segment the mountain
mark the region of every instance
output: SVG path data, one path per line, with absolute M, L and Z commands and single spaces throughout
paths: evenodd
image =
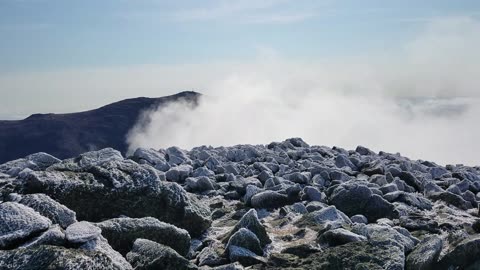
M 174 95 L 157 98 L 147 98 L 143 97 L 124 100 L 96 109 L 84 112 L 63 114 L 34 114 L 23 120 L 13 121 L 0 121 L 0 163 L 23 157 L 32 153 L 41 152 L 46 152 L 62 159 L 76 156 L 84 152 L 109 147 L 117 149 L 125 154 L 127 147 L 125 137 L 130 129 L 134 126 L 139 116 L 146 110 L 161 106 L 173 101 L 184 100 L 196 102 L 200 94 L 192 91 L 186 91 Z

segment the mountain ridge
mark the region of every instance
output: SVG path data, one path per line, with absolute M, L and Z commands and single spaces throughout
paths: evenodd
M 75 156 L 83 152 L 110 147 L 120 150 L 122 153 L 126 153 L 128 147 L 125 141 L 125 137 L 137 121 L 139 116 L 145 111 L 174 101 L 185 100 L 196 103 L 201 94 L 193 91 L 184 91 L 176 94 L 157 98 L 138 97 L 119 101 L 94 109 L 80 112 L 55 114 L 57 113 L 33 114 L 22 120 L 0 120 L 0 163 L 20 158 L 35 152 L 45 152 L 50 153 L 60 158 L 67 158 Z

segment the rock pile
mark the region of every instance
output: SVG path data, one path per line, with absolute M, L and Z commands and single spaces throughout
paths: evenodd
M 338 147 L 310 146 L 298 137 L 265 145 L 243 145 L 216 148 L 203 146 L 187 151 L 174 147 L 157 150 L 140 148 L 126 159 L 117 151 L 109 148 L 82 154 L 76 158 L 60 160 L 45 153 L 39 153 L 0 165 L 0 269 L 214 269 L 218 270 L 241 269 L 480 269 L 480 222 L 478 208 L 480 197 L 480 168 L 455 165 L 440 166 L 430 161 L 411 160 L 398 154 L 376 153 L 362 146 L 350 151 Z

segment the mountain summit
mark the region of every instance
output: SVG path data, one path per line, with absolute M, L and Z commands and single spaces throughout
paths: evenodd
M 135 124 L 142 112 L 179 100 L 196 101 L 200 95 L 198 92 L 186 91 L 174 95 L 157 98 L 148 98 L 142 97 L 124 100 L 104 106 L 100 108 L 84 112 L 63 114 L 34 114 L 23 120 L 13 121 L 0 121 L 0 163 L 19 158 L 35 152 L 46 152 L 63 159 L 79 155 L 84 152 L 109 147 L 117 149 L 125 154 L 128 146 L 125 139 L 128 132 Z

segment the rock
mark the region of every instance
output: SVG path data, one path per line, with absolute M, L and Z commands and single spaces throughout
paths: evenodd
M 166 159 L 170 164 L 177 165 L 184 163 L 188 163 L 192 161 L 190 159 L 187 155 L 186 152 L 181 149 L 177 147 L 170 147 L 166 149 L 165 157 Z
M 44 170 L 50 166 L 55 164 L 61 162 L 60 160 L 46 153 L 40 152 L 41 153 L 36 153 L 28 156 L 22 159 L 19 159 L 5 163 L 0 165 L 0 173 L 4 173 L 14 177 L 19 175 L 23 171 L 26 169 L 34 170 L 32 171 Z
M 132 250 L 126 255 L 127 261 L 137 270 L 157 269 L 170 270 L 183 270 L 198 269 L 186 259 L 180 255 L 174 250 L 161 244 L 145 239 L 137 239 L 134 243 Z
M 406 269 L 417 270 L 432 270 L 436 268 L 434 266 L 437 261 L 441 251 L 443 243 L 442 239 L 435 235 L 431 235 L 433 236 L 428 236 L 423 239 L 407 257 L 406 264 Z
M 256 178 L 252 177 L 243 178 L 245 177 L 239 177 L 234 181 L 230 182 L 230 186 L 236 190 L 241 196 L 245 195 L 247 186 L 252 185 L 262 188 L 263 187 L 262 183 Z
M 372 192 L 366 185 L 346 183 L 335 188 L 329 198 L 330 203 L 336 206 L 341 211 L 350 216 L 358 214 L 362 214 L 371 222 L 383 217 L 392 218 L 398 216 L 394 211 L 395 207 L 393 205 L 378 195 L 372 193 Z
M 181 183 L 185 181 L 185 179 L 191 175 L 193 170 L 192 166 L 188 165 L 181 165 L 170 168 L 165 174 L 167 180 L 170 181 Z
M 64 245 L 66 241 L 64 232 L 62 230 L 59 225 L 54 225 L 46 231 L 37 237 L 36 237 L 25 243 L 20 246 L 22 248 L 30 248 L 37 247 L 41 245 L 45 245 L 60 246 Z
M 206 247 L 199 253 L 197 257 L 199 267 L 200 266 L 205 266 L 203 265 L 210 266 L 216 266 L 224 264 L 229 262 L 225 259 L 226 258 L 221 257 L 216 250 L 212 247 Z
M 433 200 L 441 200 L 460 209 L 465 210 L 471 209 L 473 207 L 471 203 L 464 200 L 461 196 L 454 194 L 450 192 L 438 192 L 440 193 L 436 193 L 430 194 L 429 198 Z
M 335 164 L 338 168 L 342 168 L 347 167 L 353 170 L 353 171 L 357 171 L 358 169 L 345 155 L 341 154 L 337 156 L 335 160 Z
M 21 204 L 25 205 L 33 209 L 38 212 L 43 216 L 48 218 L 55 224 L 59 224 L 62 228 L 66 228 L 73 223 L 77 222 L 76 217 L 76 213 L 69 209 L 65 206 L 57 202 L 44 194 L 26 194 L 17 198 L 17 202 Z
M 310 180 L 311 176 L 310 172 L 305 172 L 303 173 L 297 172 L 283 176 L 287 179 L 295 183 L 304 184 L 308 184 Z
M 477 260 L 480 255 L 480 237 L 476 236 L 475 237 L 466 239 L 462 241 L 455 246 L 440 260 L 439 264 L 442 269 L 449 267 L 452 268 L 454 267 L 459 268 L 464 268 L 472 264 Z
M 328 206 L 328 207 L 303 215 L 301 219 L 295 224 L 300 227 L 307 226 L 313 227 L 320 231 L 325 231 L 338 228 L 342 226 L 351 224 L 350 219 L 343 213 L 335 208 L 335 206 Z
M 65 231 L 66 238 L 70 243 L 77 244 L 85 243 L 91 240 L 93 240 L 97 238 L 101 235 L 101 229 L 90 223 L 85 221 L 81 221 L 73 224 L 67 227 Z
M 248 185 L 246 189 L 246 192 L 244 197 L 244 201 L 246 205 L 251 205 L 251 198 L 255 195 L 263 191 L 264 190 L 256 186 L 252 185 Z
M 47 230 L 52 223 L 48 218 L 42 216 L 31 208 L 14 202 L 5 202 L 0 204 L 0 248 L 5 249 L 13 247 L 23 242 L 33 235 L 41 232 Z
M 249 230 L 244 228 L 241 228 L 231 236 L 227 244 L 226 249 L 229 250 L 229 247 L 233 245 L 247 249 L 261 256 L 263 255 L 263 251 L 260 245 L 260 242 L 258 238 L 254 233 Z
M 142 160 L 147 162 L 156 168 L 162 171 L 167 171 L 170 167 L 165 158 L 165 155 L 162 153 L 153 149 L 139 148 L 134 152 L 134 153 L 132 158 L 141 164 Z
M 283 206 L 289 203 L 289 200 L 287 196 L 274 191 L 268 190 L 258 193 L 251 197 L 251 203 L 252 207 L 257 208 L 278 208 Z
M 189 250 L 191 238 L 186 230 L 177 228 L 173 225 L 165 223 L 151 217 L 147 217 L 143 218 L 120 218 L 112 219 L 95 224 L 97 226 L 101 229 L 103 235 L 112 247 L 123 255 L 126 255 L 131 249 L 135 240 L 139 238 L 150 240 L 170 247 L 183 256 L 186 256 Z
M 306 186 L 303 190 L 304 194 L 306 195 L 308 200 L 313 201 L 325 201 L 326 198 L 324 193 L 323 195 L 317 188 L 310 186 Z
M 242 270 L 244 269 L 242 265 L 237 262 L 226 265 L 219 266 L 217 267 L 213 267 L 212 270 Z
M 80 246 L 79 249 L 87 250 L 92 251 L 96 251 L 100 252 L 105 255 L 110 259 L 112 264 L 119 269 L 132 269 L 131 265 L 127 261 L 122 255 L 113 249 L 108 243 L 106 239 L 100 236 L 87 242 Z
M 350 220 L 355 223 L 359 223 L 366 224 L 368 223 L 368 221 L 366 217 L 362 215 L 355 215 L 351 217 Z
M 106 185 L 109 178 L 100 178 L 96 174 L 82 172 L 78 173 L 53 171 L 39 172 L 34 172 L 27 180 L 24 188 L 26 193 L 44 193 L 77 213 L 77 219 L 95 222 L 124 215 L 135 218 L 139 217 L 150 216 L 187 230 L 191 235 L 196 236 L 200 234 L 211 225 L 210 212 L 207 206 L 198 200 L 195 196 L 188 194 L 182 187 L 175 183 L 161 182 L 155 172 L 131 161 L 125 164 L 119 163 L 115 165 L 110 163 L 97 170 L 105 169 L 120 176 L 114 180 L 120 184 L 116 187 L 112 184 Z M 122 168 L 121 172 L 116 172 L 117 168 Z
M 355 223 L 352 227 L 352 232 L 367 237 L 368 241 L 373 244 L 380 245 L 382 244 L 398 246 L 407 253 L 413 249 L 415 245 L 418 240 L 414 238 L 410 235 L 408 231 L 396 230 L 402 227 L 393 228 L 387 225 L 367 224 L 369 225 Z
M 339 229 L 334 229 L 326 232 L 320 235 L 317 241 L 323 245 L 332 246 L 336 246 L 341 245 L 352 242 L 365 241 L 368 239 L 364 236 L 359 235 L 351 232 L 342 228 L 337 228 Z
M 230 235 L 231 236 L 242 228 L 243 228 L 247 229 L 255 234 L 258 238 L 260 242 L 261 247 L 263 247 L 268 244 L 272 242 L 271 241 L 266 231 L 266 230 L 260 222 L 257 215 L 257 211 L 254 209 L 250 209 L 240 220 L 234 228 L 229 234 L 227 239 L 230 239 Z
M 400 270 L 404 269 L 404 264 L 405 256 L 403 250 L 398 246 L 383 244 L 373 244 L 366 241 L 358 241 L 326 249 L 321 252 L 316 253 L 294 264 L 293 267 L 301 266 L 304 269 L 327 269 L 332 270 L 355 269 L 375 269 Z M 279 269 L 277 268 L 267 268 L 264 269 Z
M 112 262 L 111 258 L 99 251 L 72 249 L 47 245 L 39 245 L 41 246 L 30 248 L 22 248 L 4 251 L 0 250 L 0 266 L 5 266 L 9 269 L 29 269 L 33 270 L 50 269 L 62 269 L 66 270 L 89 269 L 122 270 L 132 269 L 131 267 L 125 268 L 120 268 Z
M 189 189 L 190 190 L 194 192 L 201 192 L 213 190 L 215 189 L 215 185 L 214 184 L 208 177 L 202 176 L 201 177 L 195 178 L 191 178 L 191 177 L 186 179 L 186 185 Z
M 232 245 L 230 245 L 228 250 L 229 254 L 229 258 L 231 262 L 239 262 L 244 266 L 249 266 L 251 265 L 263 263 L 263 264 L 267 262 L 263 257 L 257 255 L 253 252 L 247 249 L 240 247 Z

